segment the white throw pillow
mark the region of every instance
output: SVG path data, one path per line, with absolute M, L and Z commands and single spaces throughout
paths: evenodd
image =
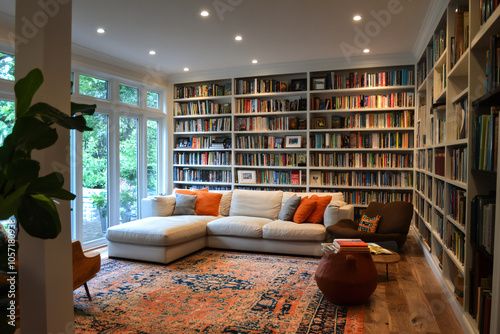
M 175 206 L 176 200 L 175 195 L 169 195 L 167 196 L 159 196 L 151 197 L 152 205 L 152 216 L 170 216 L 172 215 L 175 208 Z
M 280 211 L 283 193 L 282 191 L 259 191 L 237 189 L 233 191 L 230 210 L 230 216 L 246 216 L 267 218 L 276 220 Z

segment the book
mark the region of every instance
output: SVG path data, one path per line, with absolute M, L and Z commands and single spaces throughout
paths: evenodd
M 368 246 L 369 245 L 362 240 L 360 239 L 334 239 L 333 242 L 333 244 L 339 247 L 362 247 L 367 248 Z
M 321 185 L 321 172 L 319 171 L 310 171 L 310 185 Z

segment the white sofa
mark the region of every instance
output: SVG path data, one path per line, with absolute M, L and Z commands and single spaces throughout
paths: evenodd
M 325 227 L 336 223 L 341 219 L 348 218 L 353 219 L 354 211 L 353 206 L 345 204 L 342 193 L 293 193 L 278 191 L 256 191 L 236 189 L 232 191 L 218 191 L 223 194 L 220 204 L 218 216 L 172 215 L 176 199 L 175 195 L 151 197 L 142 200 L 142 215 L 141 219 L 109 228 L 107 234 L 109 257 L 115 257 L 163 263 L 167 263 L 206 247 L 224 249 L 312 256 L 321 256 L 321 242 L 331 241 Z M 332 198 L 324 213 L 323 224 L 302 223 L 298 224 L 291 221 L 277 220 L 282 207 L 294 194 L 300 197 L 312 195 L 323 196 L 330 195 Z

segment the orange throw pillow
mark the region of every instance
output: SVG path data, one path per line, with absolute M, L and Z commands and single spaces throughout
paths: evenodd
M 322 196 L 312 195 L 311 198 L 312 199 L 316 200 L 317 204 L 315 209 L 306 220 L 307 223 L 321 223 L 323 220 L 323 216 L 326 208 L 329 204 L 332 198 L 332 196 Z
M 315 209 L 317 204 L 315 199 L 312 199 L 308 197 L 303 197 L 300 204 L 295 213 L 293 217 L 293 221 L 296 223 L 303 223 Z
M 219 205 L 223 194 L 219 193 L 213 193 L 201 191 L 196 195 L 198 195 L 195 206 L 195 211 L 196 215 L 218 216 L 219 212 Z
M 191 190 L 185 189 L 176 189 L 175 192 L 180 194 L 189 195 L 197 195 L 201 192 L 208 192 L 208 188 L 204 188 L 206 189 L 195 189 Z

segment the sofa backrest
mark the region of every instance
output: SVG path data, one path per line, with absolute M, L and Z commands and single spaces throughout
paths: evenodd
M 283 193 L 282 191 L 261 191 L 234 189 L 232 196 L 229 216 L 247 216 L 267 218 L 275 220 L 278 216 L 281 208 Z
M 340 207 L 345 205 L 343 193 L 339 192 L 328 193 L 326 192 L 296 192 L 298 193 L 292 192 L 285 192 L 283 193 L 282 202 L 282 207 L 292 196 L 296 195 L 302 198 L 302 197 L 314 195 L 321 196 L 332 196 L 332 198 L 330 202 L 330 204 L 335 205 Z

